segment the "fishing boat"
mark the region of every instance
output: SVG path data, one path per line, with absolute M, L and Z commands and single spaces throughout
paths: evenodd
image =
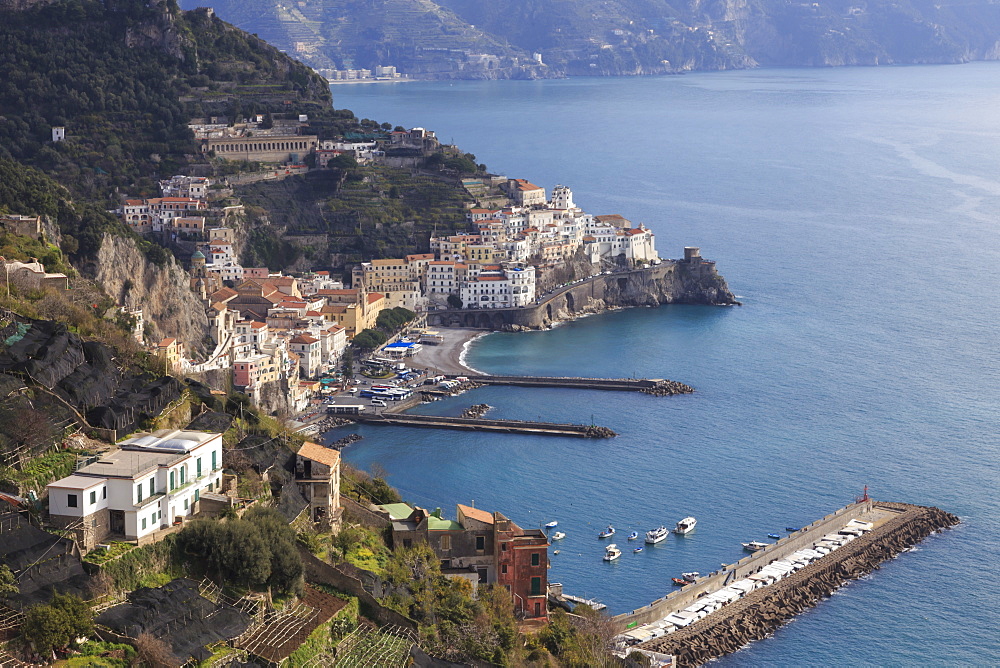
M 615 530 L 613 526 L 609 525 L 606 529 L 599 534 L 599 538 L 603 539 L 611 536 L 615 534 Z
M 773 539 L 779 539 L 782 537 L 778 534 L 774 533 L 769 533 L 768 536 L 768 538 Z
M 799 528 L 791 527 L 786 527 L 786 532 L 796 532 L 800 530 Z
M 552 535 L 551 539 L 554 540 L 562 540 L 566 535 L 564 532 L 558 531 Z
M 678 522 L 673 530 L 675 534 L 682 535 L 689 533 L 695 528 L 697 521 L 694 517 L 686 517 Z
M 556 528 L 554 527 L 558 526 L 558 521 L 552 521 L 545 524 L 544 527 L 547 529 Z
M 620 557 L 622 553 L 620 549 L 617 548 L 616 544 L 609 544 L 605 549 L 605 554 L 603 558 L 606 561 L 612 561 Z
M 628 539 L 630 541 L 634 540 L 638 538 L 638 532 L 634 531 L 629 534 Z
M 682 578 L 687 582 L 691 582 L 691 583 L 695 582 L 698 577 L 700 576 L 700 572 L 688 572 L 682 574 Z
M 665 526 L 660 526 L 659 528 L 652 530 L 646 531 L 645 542 L 648 544 L 655 544 L 664 540 L 670 532 Z
M 644 549 L 640 546 L 633 549 L 633 553 L 641 553 L 643 550 Z
M 752 552 L 759 551 L 770 544 L 757 541 L 752 541 L 747 543 L 742 543 L 744 550 Z
M 673 584 L 679 586 L 684 586 L 692 583 L 680 578 L 672 578 L 671 580 Z
M 556 555 L 560 554 L 560 550 L 555 550 L 554 549 L 553 554 Z

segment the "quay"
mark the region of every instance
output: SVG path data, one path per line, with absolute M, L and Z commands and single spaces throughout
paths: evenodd
M 364 414 L 352 416 L 353 420 L 360 423 L 382 425 L 452 429 L 485 432 L 563 436 L 590 438 L 608 438 L 617 435 L 612 431 L 604 427 L 588 425 L 565 424 L 530 421 L 432 416 L 424 415 L 405 415 L 393 413 L 383 413 L 368 415 Z
M 678 382 L 664 379 L 619 379 L 564 377 L 505 376 L 478 374 L 466 374 L 461 376 L 450 375 L 448 379 L 467 378 L 473 382 L 485 385 L 500 385 L 524 387 L 545 387 L 642 392 L 662 396 L 695 392 L 693 388 Z
M 766 638 L 784 623 L 829 595 L 846 581 L 863 576 L 932 533 L 958 523 L 958 518 L 939 509 L 902 503 L 878 502 L 866 498 L 840 509 L 786 537 L 644 607 L 612 618 L 625 632 L 619 637 L 636 649 L 672 655 L 676 666 L 698 666 L 710 660 L 736 651 L 750 642 Z M 755 588 L 761 570 L 802 550 L 808 550 L 852 522 L 869 524 L 871 529 L 779 580 Z M 699 600 L 715 594 L 721 596 L 740 588 L 739 582 L 748 585 L 742 594 L 685 626 L 676 627 L 664 622 L 690 617 Z M 646 641 L 646 628 L 659 636 Z

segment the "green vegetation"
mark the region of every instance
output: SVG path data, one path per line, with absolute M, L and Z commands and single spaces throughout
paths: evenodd
M 619 630 L 606 613 L 594 611 L 586 605 L 579 605 L 574 610 L 573 618 L 560 608 L 550 613 L 550 623 L 538 633 L 533 649 L 535 656 L 540 655 L 543 648 L 558 658 L 560 665 L 570 668 L 584 668 L 596 665 L 607 665 L 609 660 L 614 637 Z
M 83 557 L 84 561 L 97 565 L 101 565 L 118 558 L 130 551 L 138 547 L 132 543 L 118 542 L 111 542 L 108 549 L 100 548 L 93 550 Z
M 168 535 L 161 541 L 127 551 L 117 559 L 106 561 L 101 567 L 102 578 L 107 579 L 114 590 L 131 591 L 140 587 L 155 587 L 160 586 L 174 579 L 185 575 L 176 552 L 176 535 Z
M 351 342 L 353 347 L 362 352 L 369 352 L 384 344 L 388 339 L 385 333 L 376 329 L 365 329 L 355 335 Z
M 414 312 L 402 307 L 396 307 L 381 310 L 376 319 L 376 326 L 384 332 L 391 335 L 402 329 L 405 325 L 413 320 L 417 316 Z
M 35 606 L 26 610 L 24 623 L 21 628 L 21 640 L 45 658 L 55 649 L 66 647 L 77 637 L 86 637 L 93 629 L 93 613 L 87 604 L 76 595 L 55 593 L 49 604 Z
M 126 668 L 132 665 L 136 655 L 136 649 L 130 645 L 122 643 L 114 643 L 91 640 L 82 644 L 79 649 L 79 655 L 69 658 L 63 665 L 69 668 Z
M 0 480 L 19 489 L 40 491 L 49 483 L 71 474 L 74 469 L 78 451 L 68 450 L 61 450 L 47 453 L 32 459 L 19 470 L 13 467 L 0 468 Z M 15 418 L 32 429 L 42 428 L 48 424 L 43 415 L 39 414 L 39 421 L 20 411 L 12 410 L 6 405 L 0 404 L 0 431 L 9 437 L 17 433 L 13 426 Z
M 332 538 L 333 546 L 342 558 L 357 567 L 381 575 L 385 570 L 390 558 L 390 551 L 387 547 L 381 535 L 369 528 L 362 526 L 346 526 Z
M 181 557 L 192 568 L 217 577 L 220 582 L 226 582 L 249 588 L 269 587 L 278 592 L 299 591 L 302 583 L 303 566 L 296 544 L 295 532 L 274 509 L 258 507 L 250 510 L 240 519 L 229 520 L 225 523 L 201 520 L 192 522 L 177 535 L 177 542 Z
M 0 601 L 12 594 L 15 594 L 19 592 L 16 579 L 11 570 L 6 564 L 0 564 Z
M 450 307 L 454 309 L 461 309 L 463 305 L 461 298 L 453 294 L 449 294 L 447 298 L 447 302 Z
M 394 503 L 400 503 L 402 499 L 397 491 L 387 483 L 382 475 L 373 476 L 346 463 L 341 462 L 341 493 L 354 498 L 361 502 L 370 502 L 378 505 Z

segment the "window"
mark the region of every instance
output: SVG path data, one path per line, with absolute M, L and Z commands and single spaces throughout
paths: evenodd
M 538 566 L 540 562 L 539 555 L 539 553 L 532 553 L 531 556 L 531 565 L 534 566 Z
M 136 487 L 137 499 L 137 503 L 141 502 L 143 499 L 143 489 L 142 484 L 138 484 Z
M 202 460 L 203 459 L 199 458 L 196 461 L 196 477 L 200 478 L 202 475 Z
M 180 483 L 183 487 L 186 481 L 186 466 L 181 466 L 179 470 L 180 472 Z
M 149 481 L 149 496 L 153 496 L 155 493 L 155 478 L 151 478 Z
M 508 570 L 508 565 L 506 564 L 502 564 L 501 567 L 501 574 L 507 574 Z
M 67 506 L 73 508 L 78 507 L 77 496 L 76 494 L 68 494 L 67 499 Z
M 440 543 L 440 550 L 451 550 L 451 536 L 446 534 L 446 535 L 441 536 Z
M 508 547 L 507 543 L 502 543 L 501 546 L 501 551 L 507 551 Z
M 102 487 L 102 499 L 106 499 L 107 497 L 107 490 L 106 486 L 104 487 Z
M 96 491 L 91 491 L 90 494 L 90 504 L 96 504 Z
M 212 451 L 211 456 L 211 460 L 212 468 L 213 470 L 217 469 L 217 453 L 216 451 Z
M 485 551 L 485 536 L 476 536 L 476 551 Z
M 531 582 L 530 595 L 541 595 L 541 577 L 531 577 Z
M 413 547 L 413 541 L 408 538 L 404 538 L 403 541 L 403 547 L 410 548 L 408 547 Z
M 195 502 L 199 501 L 200 497 L 200 490 L 198 489 L 195 490 L 194 500 Z
M 175 489 L 175 471 L 170 471 L 169 476 L 169 490 L 172 491 Z
M 147 522 L 146 518 L 142 518 L 141 522 L 141 526 L 142 530 L 145 530 L 147 527 Z
M 185 499 L 184 502 L 184 509 L 186 512 L 189 508 L 189 503 L 188 499 Z

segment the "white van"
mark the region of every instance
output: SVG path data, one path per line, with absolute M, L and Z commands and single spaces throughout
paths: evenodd
M 384 407 L 387 405 L 384 400 L 378 399 L 372 399 L 371 404 L 371 405 L 376 406 Z

